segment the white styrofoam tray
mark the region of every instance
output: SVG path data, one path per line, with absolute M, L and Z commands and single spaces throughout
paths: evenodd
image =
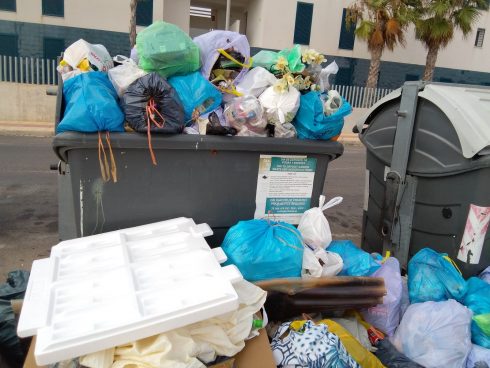
M 34 261 L 18 326 L 18 335 L 24 337 L 37 334 L 35 353 L 36 362 L 41 365 L 52 363 L 112 347 L 157 334 L 232 311 L 238 308 L 237 295 L 231 283 L 242 278 L 235 266 L 221 267 L 219 263 L 226 261 L 226 256 L 220 248 L 211 249 L 203 237 L 213 233 L 207 224 L 196 225 L 192 219 L 179 218 L 166 221 L 62 242 L 52 248 L 50 258 Z

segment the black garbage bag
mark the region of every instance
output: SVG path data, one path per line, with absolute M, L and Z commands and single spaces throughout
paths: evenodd
M 10 271 L 7 277 L 6 283 L 0 285 L 0 299 L 4 300 L 21 299 L 23 298 L 26 290 L 29 277 L 29 272 L 21 270 Z
M 392 368 L 424 368 L 424 367 L 414 362 L 407 357 L 401 353 L 393 346 L 387 338 L 380 340 L 376 346 L 378 350 L 374 353 L 379 360 L 387 367 Z
M 123 96 L 122 103 L 122 107 L 125 114 L 126 120 L 134 131 L 146 133 L 149 125 L 151 132 L 170 134 L 181 133 L 184 128 L 185 122 L 183 106 L 174 88 L 162 77 L 156 73 L 150 73 L 138 79 L 131 84 Z
M 10 300 L 15 299 L 22 299 L 24 296 L 29 276 L 29 272 L 25 271 L 17 270 L 9 273 L 6 283 L 0 285 L 0 356 L 12 367 L 22 367 L 26 350 L 24 344 L 22 344 L 16 333 L 17 325 L 15 316 L 11 306 Z

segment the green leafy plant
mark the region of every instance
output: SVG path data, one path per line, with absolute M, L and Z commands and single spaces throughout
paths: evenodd
M 463 37 L 467 37 L 471 33 L 476 22 L 483 11 L 488 9 L 489 5 L 488 0 L 418 0 L 415 5 L 419 13 L 419 18 L 415 20 L 416 38 L 423 42 L 427 50 L 426 64 L 424 73 L 423 80 L 432 80 L 435 67 L 439 51 L 448 45 L 454 39 L 457 29 L 462 32 Z
M 378 80 L 381 58 L 385 49 L 392 51 L 398 45 L 405 46 L 405 33 L 410 23 L 413 22 L 417 14 L 411 0 L 357 0 L 348 9 L 346 20 L 347 27 L 356 26 L 355 35 L 366 42 L 371 58 L 368 77 L 366 87 L 371 88 L 376 88 Z

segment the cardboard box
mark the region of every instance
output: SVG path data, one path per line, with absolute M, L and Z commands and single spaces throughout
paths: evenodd
M 250 340 L 246 341 L 244 349 L 234 357 L 209 368 L 277 368 L 273 358 L 268 338 L 264 329 L 260 330 L 260 335 Z M 24 363 L 24 368 L 46 368 L 46 366 L 38 366 L 35 361 L 34 352 L 36 337 L 33 337 L 28 354 Z

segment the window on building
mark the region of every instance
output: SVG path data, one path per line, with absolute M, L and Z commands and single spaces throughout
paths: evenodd
M 141 0 L 137 2 L 136 15 L 136 24 L 139 26 L 148 26 L 152 24 L 153 18 L 153 0 Z
M 406 74 L 405 77 L 405 81 L 418 81 L 420 79 L 418 74 Z
M 3 55 L 8 56 L 18 56 L 18 39 L 17 35 L 0 34 L 0 55 L 3 56 Z
M 355 38 L 355 26 L 356 25 L 352 24 L 348 27 L 347 28 L 346 21 L 347 13 L 347 9 L 344 8 L 343 11 L 342 16 L 342 20 L 339 39 L 339 49 L 353 50 L 354 46 Z
M 64 17 L 64 0 L 42 0 L 42 15 L 61 17 Z
M 15 12 L 16 10 L 16 0 L 0 0 L 0 10 L 5 11 L 11 11 Z
M 43 43 L 44 58 L 47 59 L 56 60 L 61 54 L 64 51 L 65 47 L 65 43 L 64 39 L 52 38 L 44 38 Z
M 452 83 L 454 82 L 452 78 L 442 77 L 440 77 L 439 80 L 440 82 L 445 83 Z
M 478 47 L 482 47 L 483 45 L 484 38 L 485 34 L 485 29 L 481 28 L 478 28 L 475 41 L 475 46 Z
M 307 3 L 298 2 L 297 5 L 295 25 L 294 36 L 293 42 L 296 44 L 309 45 L 310 41 L 312 21 L 313 9 L 313 4 Z

